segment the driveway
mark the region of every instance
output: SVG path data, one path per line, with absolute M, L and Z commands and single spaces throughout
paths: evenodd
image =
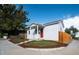
M 74 40 L 66 47 L 64 47 L 56 49 L 39 49 L 27 48 L 23 48 L 19 46 L 17 46 L 17 45 L 12 43 L 7 40 L 0 40 L 0 55 L 78 55 L 79 53 L 79 40 Z

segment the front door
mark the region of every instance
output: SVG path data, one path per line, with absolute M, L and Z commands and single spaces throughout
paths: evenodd
M 40 38 L 43 38 L 43 29 L 41 29 L 40 32 Z

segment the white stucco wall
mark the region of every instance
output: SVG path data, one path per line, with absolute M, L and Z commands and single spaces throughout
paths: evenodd
M 35 29 L 32 29 L 33 26 L 36 26 L 36 24 L 32 24 L 29 29 L 28 31 L 27 29 L 27 39 L 31 40 L 35 40 L 37 37 L 38 36 L 34 34 Z M 29 32 L 30 30 L 30 34 Z
M 44 29 L 44 39 L 47 40 L 51 40 L 58 41 L 59 39 L 59 32 L 62 28 L 61 24 L 59 23 L 60 24 L 49 25 L 51 26 L 46 26 Z M 61 28 L 60 29 L 60 27 L 61 27 Z
M 34 30 L 35 29 L 31 29 L 31 30 L 28 30 L 27 33 L 27 38 L 30 39 L 34 39 L 34 34 L 33 36 Z M 30 31 L 30 33 L 28 32 Z
M 27 39 L 34 40 L 38 40 L 40 38 L 40 34 L 34 34 L 35 29 L 33 29 L 27 31 Z M 30 35 L 29 32 L 29 31 L 30 31 Z
M 75 37 L 79 37 L 79 32 L 77 32 Z

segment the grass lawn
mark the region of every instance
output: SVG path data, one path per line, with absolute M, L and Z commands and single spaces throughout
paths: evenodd
M 60 47 L 67 46 L 67 44 L 58 43 L 58 42 L 50 40 L 43 40 L 35 41 L 36 40 L 25 43 L 18 45 L 24 48 L 55 48 Z

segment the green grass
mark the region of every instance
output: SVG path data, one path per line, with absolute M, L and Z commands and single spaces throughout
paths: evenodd
M 25 48 L 27 47 L 32 48 L 53 48 L 57 47 L 66 46 L 66 45 L 55 41 L 49 40 L 41 40 L 37 41 L 31 41 L 27 43 L 26 43 L 19 45 Z

